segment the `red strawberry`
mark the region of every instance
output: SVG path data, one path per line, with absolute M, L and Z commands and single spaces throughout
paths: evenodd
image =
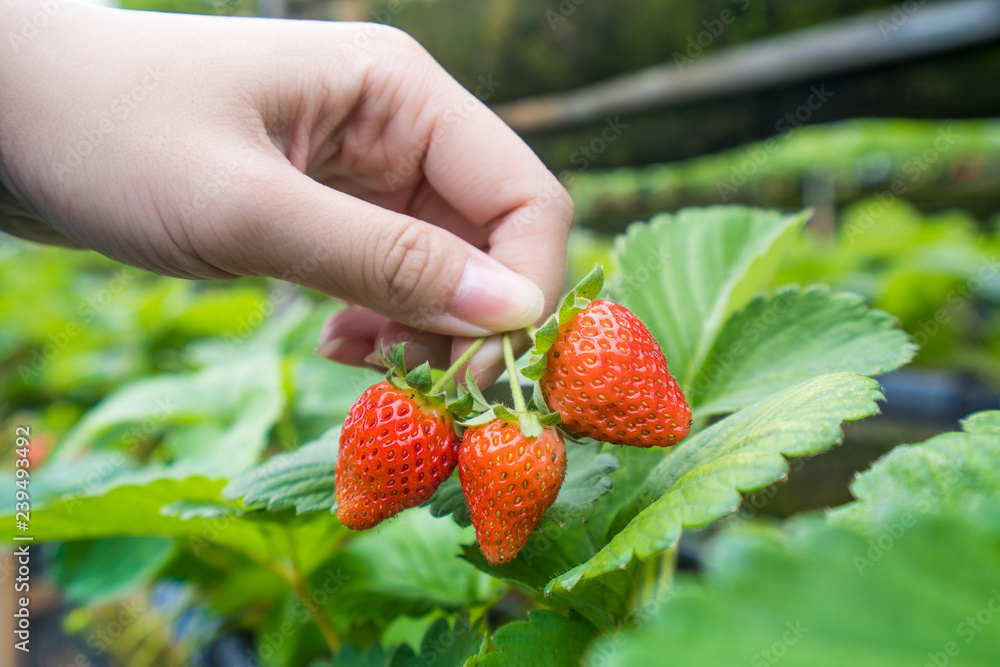
M 547 427 L 535 438 L 524 436 L 517 420 L 497 419 L 485 424 L 468 428 L 463 437 L 459 453 L 459 477 L 482 553 L 491 564 L 502 564 L 515 558 L 556 498 L 565 475 L 566 457 L 564 442 L 555 427 Z
M 547 351 L 545 371 L 540 380 L 541 390 L 549 408 L 560 414 L 563 428 L 571 434 L 618 444 L 645 447 L 674 445 L 689 433 L 691 413 L 682 392 L 669 372 L 663 353 L 645 325 L 624 307 L 606 300 L 592 302 L 560 325 L 555 340 Z
M 387 381 L 370 387 L 353 405 L 342 427 L 339 453 L 335 473 L 338 518 L 344 525 L 356 530 L 367 529 L 403 510 L 425 502 L 451 474 L 457 462 L 459 439 L 455 433 L 451 416 L 443 404 L 415 389 L 402 389 Z

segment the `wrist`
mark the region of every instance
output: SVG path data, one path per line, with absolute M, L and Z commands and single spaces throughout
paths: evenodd
M 66 0 L 0 0 L 0 230 L 20 237 L 51 244 L 74 245 L 48 225 L 26 194 L 25 174 L 38 172 L 38 165 L 33 165 L 28 157 L 39 148 L 37 100 L 30 82 L 47 79 L 48 73 L 44 70 L 45 55 L 52 52 L 51 46 L 60 42 L 60 36 L 52 33 L 55 26 L 87 6 Z

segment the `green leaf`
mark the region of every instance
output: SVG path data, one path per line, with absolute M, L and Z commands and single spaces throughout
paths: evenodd
M 186 500 L 179 500 L 159 508 L 162 516 L 170 516 L 179 518 L 183 520 L 189 520 L 194 518 L 215 519 L 244 515 L 243 510 L 216 502 L 194 502 Z
M 1000 411 L 996 410 L 992 410 L 975 413 L 970 415 L 963 420 L 962 425 L 964 430 L 968 433 L 975 435 L 1000 435 Z
M 32 505 L 37 508 L 44 506 L 64 495 L 88 495 L 100 487 L 113 484 L 118 480 L 135 474 L 136 462 L 119 452 L 95 451 L 87 454 L 78 459 L 57 459 L 46 461 L 44 466 L 31 470 L 30 493 Z M 15 496 L 11 492 L 6 499 L 0 499 L 0 511 L 13 515 L 15 510 Z
M 544 665 L 548 667 L 577 667 L 589 643 L 597 634 L 596 628 L 579 616 L 572 614 L 568 617 L 553 611 L 540 610 L 530 612 L 528 620 L 512 622 L 500 628 L 493 636 L 493 641 L 498 650 L 483 657 L 478 663 L 486 667 L 521 667 L 529 665 Z
M 584 299 L 577 297 L 575 293 L 571 291 L 563 300 L 558 311 L 558 321 L 560 325 L 567 323 L 578 313 L 587 307 L 590 302 Z
M 498 419 L 509 419 L 513 417 L 512 413 L 501 405 L 495 405 L 484 412 L 477 414 L 471 418 L 460 421 L 461 426 L 468 427 L 482 426 Z M 501 416 L 502 414 L 507 416 Z
M 558 322 L 556 317 L 552 316 L 545 321 L 542 326 L 537 329 L 535 333 L 535 343 L 533 347 L 533 353 L 540 355 L 544 355 L 551 347 L 558 336 Z
M 779 258 L 777 248 L 798 233 L 808 216 L 807 212 L 786 216 L 778 212 L 727 206 L 683 210 L 675 214 L 661 214 L 648 223 L 631 225 L 626 234 L 616 239 L 614 258 L 618 269 L 612 294 L 646 324 L 664 352 L 670 369 L 686 394 L 690 391 L 729 315 L 743 306 L 760 289 Z
M 566 442 L 567 473 L 557 498 L 546 514 L 548 519 L 562 523 L 575 520 L 583 520 L 588 517 L 594 502 L 612 489 L 611 474 L 619 467 L 616 458 L 610 453 L 602 452 L 599 445 L 582 445 Z M 433 516 L 442 517 L 452 513 L 454 521 L 463 526 L 471 525 L 468 508 L 463 497 L 458 475 L 454 475 L 440 486 L 428 503 Z
M 293 389 L 289 407 L 295 420 L 296 431 L 303 443 L 318 437 L 332 425 L 343 421 L 357 398 L 372 385 L 382 380 L 382 375 L 367 368 L 354 368 L 332 363 L 328 360 L 319 357 L 311 352 L 286 358 L 289 364 L 289 386 Z
M 330 653 L 318 628 L 312 620 L 310 613 L 301 600 L 294 593 L 286 590 L 279 600 L 275 602 L 264 620 L 254 628 L 256 644 L 256 650 L 252 664 L 256 667 L 287 667 L 291 665 L 303 665 L 313 655 Z
M 529 379 L 535 381 L 539 380 L 545 372 L 547 353 L 558 337 L 559 327 L 589 305 L 590 301 L 599 294 L 604 284 L 604 270 L 600 264 L 596 264 L 592 270 L 573 288 L 566 295 L 560 303 L 558 311 L 548 318 L 534 333 L 534 344 L 531 351 L 533 361 L 521 370 L 522 374 Z
M 548 519 L 562 524 L 572 521 L 585 521 L 590 515 L 593 509 L 593 505 L 598 499 L 612 490 L 612 474 L 618 469 L 618 462 L 613 454 L 603 451 L 600 444 L 588 444 L 584 445 L 567 442 L 567 473 L 556 501 L 545 515 Z
M 471 623 L 467 612 L 458 615 L 452 627 L 445 619 L 438 619 L 429 627 L 422 640 L 419 656 L 414 654 L 408 645 L 403 645 L 393 653 L 388 662 L 388 667 L 414 667 L 418 665 L 434 665 L 438 667 L 463 667 L 469 659 L 477 654 L 483 641 L 483 636 L 478 623 Z
M 57 546 L 51 557 L 48 573 L 58 586 L 62 595 L 71 602 L 82 604 L 97 604 L 128 596 L 155 576 L 169 560 L 174 551 L 174 540 L 169 538 L 149 537 L 124 537 L 64 543 Z
M 473 398 L 474 406 L 477 410 L 485 410 L 489 408 L 490 404 L 485 398 L 475 381 L 470 369 L 466 369 L 465 388 Z
M 391 375 L 393 373 L 399 377 L 405 377 L 406 373 L 405 360 L 405 343 L 393 345 L 385 352 L 380 341 L 380 355 L 386 363 L 387 367 Z
M 164 479 L 145 484 L 123 484 L 110 489 L 100 495 L 63 497 L 47 506 L 33 510 L 32 523 L 33 536 L 39 541 L 64 541 L 110 537 L 156 535 L 185 536 L 198 536 L 212 529 L 212 521 L 203 519 L 185 520 L 178 517 L 162 515 L 160 511 L 163 506 L 182 499 L 193 502 L 219 502 L 221 489 L 225 481 L 199 477 L 190 477 L 183 479 Z M 257 529 L 237 521 L 219 536 L 223 543 L 265 551 L 267 547 Z
M 502 404 L 496 404 L 493 409 L 496 418 L 503 420 L 515 421 L 519 418 L 515 413 Z
M 474 405 L 473 396 L 469 393 L 461 393 L 459 396 L 447 402 L 446 407 L 454 416 L 460 419 L 466 418 L 472 413 Z
M 336 505 L 335 472 L 339 443 L 340 425 L 327 431 L 317 440 L 306 444 L 293 451 L 276 455 L 230 482 L 222 492 L 227 499 L 243 498 L 243 505 L 249 509 L 267 509 L 273 511 L 294 508 L 297 514 L 318 511 L 333 511 Z
M 851 490 L 857 501 L 835 510 L 832 515 L 835 519 L 882 528 L 886 515 L 905 511 L 913 515 L 932 513 L 953 516 L 974 512 L 979 505 L 986 503 L 996 505 L 1000 499 L 1000 477 L 997 473 L 997 464 L 1000 459 L 1000 410 L 977 412 L 963 421 L 964 431 L 938 435 L 921 444 L 897 447 L 854 480 Z
M 529 380 L 536 381 L 540 380 L 545 374 L 548 364 L 547 356 L 543 356 L 539 357 L 521 369 L 521 374 Z
M 548 407 L 539 383 L 535 382 L 533 385 L 532 397 L 529 406 L 546 417 L 551 414 L 559 414 L 557 413 L 551 413 Z M 548 425 L 546 421 L 543 419 L 542 423 Z
M 925 517 L 906 528 L 900 537 L 879 543 L 861 528 L 814 519 L 796 522 L 793 533 L 760 528 L 726 532 L 712 545 L 703 583 L 690 578 L 679 580 L 648 623 L 635 631 L 595 642 L 585 664 L 600 664 L 615 667 L 693 665 L 780 665 L 790 667 L 909 667 L 927 665 L 993 666 L 1000 651 L 1000 634 L 994 627 L 1000 607 L 1000 513 L 995 505 L 969 516 Z M 904 519 L 898 514 L 888 518 L 899 525 Z
M 897 368 L 912 359 L 916 349 L 905 332 L 898 328 L 895 318 L 881 311 L 867 309 L 861 296 L 845 293 L 832 293 L 825 285 L 803 288 L 789 287 L 770 297 L 758 296 L 727 322 L 686 396 L 696 416 L 732 412 L 812 377 L 833 372 L 849 371 L 865 375 L 875 375 Z
M 470 513 L 465 502 L 458 475 L 453 475 L 442 483 L 427 503 L 431 515 L 439 518 L 451 515 L 454 522 L 463 527 L 471 525 Z
M 374 644 L 366 650 L 362 652 L 350 645 L 346 645 L 339 651 L 336 661 L 332 663 L 332 667 L 386 667 L 387 663 L 387 658 L 384 650 L 379 644 Z
M 475 566 L 538 604 L 563 613 L 577 612 L 596 627 L 607 629 L 629 617 L 635 596 L 637 567 L 632 565 L 597 579 L 583 581 L 570 592 L 561 591 L 545 592 L 546 583 L 555 576 L 593 555 L 594 547 L 585 527 L 576 521 L 562 525 L 551 521 L 544 521 L 530 536 L 527 544 L 513 561 L 497 566 L 486 561 L 476 544 L 464 546 L 464 558 Z
M 561 422 L 561 415 L 556 412 L 550 412 L 538 415 L 538 419 L 541 424 L 545 426 L 558 426 Z
M 246 355 L 232 355 L 197 372 L 185 374 L 165 375 L 139 380 L 114 393 L 89 412 L 68 435 L 58 451 L 58 458 L 73 458 L 91 446 L 96 439 L 107 434 L 118 435 L 125 450 L 134 450 L 151 434 L 166 432 L 166 445 L 169 450 L 172 436 L 179 445 L 171 454 L 184 460 L 189 469 L 209 474 L 226 474 L 238 472 L 257 462 L 266 444 L 268 434 L 282 412 L 285 402 L 281 379 L 280 360 L 276 350 L 260 346 L 246 349 Z M 207 429 L 213 434 L 210 443 L 201 438 L 184 438 L 185 429 L 197 428 L 202 435 Z
M 461 528 L 452 522 L 435 519 L 425 509 L 411 509 L 382 524 L 375 530 L 351 534 L 351 539 L 333 556 L 317 568 L 310 578 L 314 589 L 323 588 L 324 579 L 338 581 L 336 593 L 330 595 L 328 610 L 332 617 L 355 619 L 391 619 L 403 614 L 419 616 L 439 608 L 454 611 L 484 602 L 495 595 L 498 583 L 460 558 L 461 544 L 475 540 L 471 528 Z
M 406 376 L 406 382 L 412 387 L 422 392 L 428 391 L 433 382 L 429 363 L 425 362 L 409 372 Z
M 604 283 L 604 272 L 603 267 L 599 264 L 595 264 L 594 268 L 576 285 L 573 289 L 577 297 L 587 300 L 592 300 L 596 298 L 602 290 Z
M 632 519 L 593 558 L 551 581 L 546 590 L 571 589 L 582 579 L 596 577 L 626 566 L 635 558 L 648 558 L 664 551 L 677 542 L 684 526 L 701 527 L 735 511 L 740 505 L 741 493 L 763 488 L 786 476 L 788 468 L 786 458 L 814 454 L 838 442 L 842 435 L 840 423 L 864 418 L 877 413 L 876 401 L 882 398 L 878 382 L 849 372 L 817 377 L 723 419 L 676 446 L 650 474 L 629 505 L 619 516 L 619 523 Z

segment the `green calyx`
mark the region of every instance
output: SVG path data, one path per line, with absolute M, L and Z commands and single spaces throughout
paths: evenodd
M 387 351 L 380 343 L 379 354 L 383 364 L 387 369 L 385 377 L 389 383 L 401 390 L 415 390 L 425 394 L 430 394 L 433 381 L 430 365 L 426 362 L 407 372 L 404 359 L 404 343 L 389 347 Z
M 561 327 L 590 305 L 591 301 L 600 293 L 604 283 L 604 272 L 601 264 L 596 264 L 594 268 L 565 296 L 557 312 L 552 315 L 535 331 L 531 363 L 521 371 L 526 377 L 536 382 L 544 375 L 547 365 L 547 354 L 557 338 Z
M 496 420 L 517 421 L 521 432 L 527 438 L 537 438 L 542 434 L 544 427 L 557 425 L 561 422 L 559 414 L 547 410 L 537 388 L 529 404 L 525 400 L 518 379 L 509 331 L 503 335 L 504 357 L 514 405 L 514 411 L 501 404 L 490 404 L 482 394 L 475 382 L 471 372 L 467 371 L 465 385 L 466 393 L 455 402 L 464 401 L 468 416 L 459 423 L 466 427 L 481 426 Z
M 401 390 L 415 390 L 430 398 L 439 399 L 443 397 L 447 386 L 459 368 L 467 363 L 474 353 L 479 350 L 485 341 L 484 337 L 475 341 L 451 366 L 435 379 L 429 363 L 425 362 L 411 370 L 406 369 L 404 358 L 404 343 L 393 346 L 386 350 L 380 345 L 379 355 L 386 369 L 386 380 Z M 462 400 L 462 396 L 450 402 L 448 407 L 451 411 L 451 404 Z M 457 416 L 463 413 L 452 410 Z

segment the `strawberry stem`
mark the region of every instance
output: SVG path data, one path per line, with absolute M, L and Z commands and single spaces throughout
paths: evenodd
M 487 337 L 479 337 L 470 346 L 434 383 L 427 394 L 432 395 L 440 393 L 460 368 L 467 363 L 474 354 L 481 348 Z
M 511 392 L 514 403 L 515 410 L 518 414 L 527 412 L 527 408 L 520 384 L 518 380 L 518 375 L 515 366 L 515 359 L 512 346 L 510 332 L 505 332 L 502 337 L 503 353 Z

